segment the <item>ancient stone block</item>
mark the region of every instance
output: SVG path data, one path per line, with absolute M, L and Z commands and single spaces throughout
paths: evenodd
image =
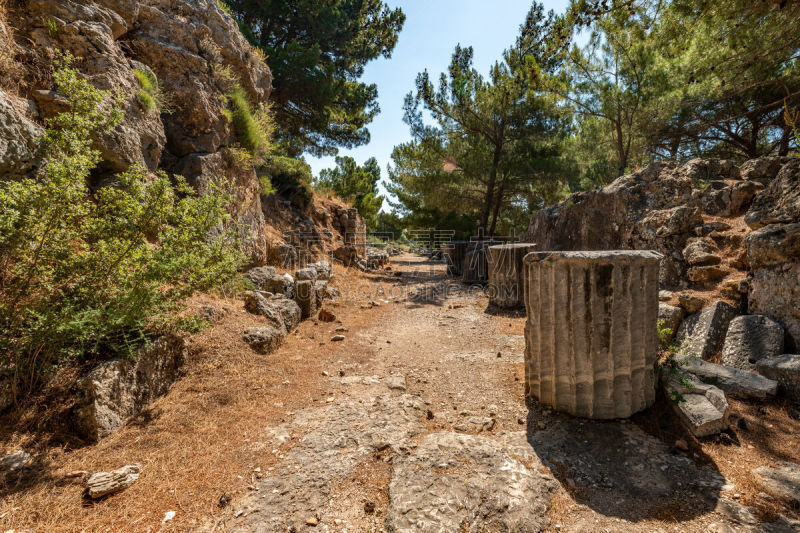
M 249 327 L 242 334 L 243 340 L 249 344 L 254 351 L 265 354 L 270 353 L 278 348 L 282 342 L 286 334 L 284 330 L 279 329 L 273 326 Z
M 443 246 L 443 254 L 447 267 L 448 274 L 459 277 L 463 274 L 464 259 L 468 250 L 469 241 L 451 241 Z
M 795 401 L 800 401 L 800 355 L 796 354 L 784 354 L 776 356 L 764 358 L 759 360 L 756 366 L 759 373 L 766 377 L 777 381 L 784 392 Z
M 487 251 L 490 246 L 498 244 L 496 241 L 473 241 L 467 247 L 467 251 L 464 258 L 462 281 L 469 284 L 482 284 L 488 282 L 488 260 Z
M 574 415 L 600 419 L 623 418 L 648 407 L 655 401 L 655 384 L 654 365 L 657 354 L 658 278 L 660 254 L 648 251 L 600 251 L 596 252 L 532 252 L 524 258 L 525 300 L 528 318 L 525 329 L 525 393 L 539 399 L 542 404 Z
M 756 362 L 760 359 L 779 355 L 783 353 L 784 345 L 784 328 L 778 323 L 762 315 L 746 315 L 734 318 L 729 326 L 722 352 L 722 363 L 734 367 L 744 370 L 754 370 Z
M 714 385 L 733 397 L 764 399 L 770 397 L 774 397 L 777 391 L 777 382 L 752 372 L 708 362 L 696 357 L 679 355 L 675 358 L 681 362 L 684 371 L 695 375 L 705 382 Z
M 127 488 L 137 481 L 142 467 L 138 464 L 124 466 L 119 469 L 108 472 L 101 472 L 93 474 L 89 477 L 86 483 L 86 496 L 93 499 L 100 498 Z
M 490 303 L 500 307 L 509 308 L 524 307 L 523 259 L 526 254 L 535 250 L 536 245 L 531 243 L 518 243 L 513 244 L 490 246 L 487 252 L 487 256 L 489 279 L 489 299 Z
M 700 357 L 707 360 L 717 354 L 722 348 L 730 321 L 738 314 L 736 309 L 731 305 L 721 301 L 717 301 L 706 309 L 689 317 L 683 321 L 679 329 L 677 338 L 681 345 L 682 352 L 693 356 Z
M 317 296 L 313 281 L 307 280 L 295 282 L 295 301 L 300 308 L 302 319 L 306 319 L 315 315 L 317 307 Z
M 705 384 L 692 374 L 684 374 L 682 380 L 675 376 L 670 376 L 665 385 L 665 390 L 672 400 L 673 408 L 684 425 L 697 437 L 704 437 L 716 434 L 728 428 L 729 406 L 723 392 L 718 388 L 712 385 Z

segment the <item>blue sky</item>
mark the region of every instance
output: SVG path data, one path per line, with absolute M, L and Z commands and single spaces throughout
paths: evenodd
M 410 139 L 408 128 L 402 121 L 403 116 L 402 107 L 404 96 L 413 89 L 417 73 L 427 69 L 434 80 L 447 68 L 455 45 L 474 46 L 474 65 L 485 75 L 494 62 L 500 58 L 503 50 L 512 45 L 531 5 L 530 0 L 387 0 L 390 7 L 401 7 L 406 15 L 406 21 L 391 59 L 380 58 L 367 65 L 363 81 L 377 84 L 381 112 L 369 126 L 371 140 L 369 144 L 350 150 L 340 150 L 340 155 L 351 155 L 359 164 L 373 156 L 377 158 L 382 170 L 382 178 L 386 179 L 386 169 L 394 146 Z M 317 158 L 306 156 L 315 176 L 323 169 L 335 166 L 334 157 Z M 568 0 L 544 1 L 545 10 L 564 11 Z M 384 202 L 384 210 L 389 206 Z

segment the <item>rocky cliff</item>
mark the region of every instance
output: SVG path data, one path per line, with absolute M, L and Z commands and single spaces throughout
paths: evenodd
M 94 176 L 99 182 L 107 174 L 118 172 L 137 162 L 148 169 L 183 175 L 200 191 L 213 176 L 235 183 L 236 200 L 231 207 L 247 252 L 255 264 L 265 263 L 269 255 L 259 182 L 254 170 L 237 162 L 231 149 L 236 137 L 224 115 L 224 90 L 218 71 L 222 68 L 233 74 L 254 104 L 269 99 L 272 77 L 269 68 L 242 36 L 234 20 L 219 8 L 214 0 L 34 0 L 10 2 L 4 17 L 0 17 L 0 79 L 0 178 L 10 178 L 32 172 L 38 164 L 35 140 L 45 119 L 63 108 L 64 98 L 54 91 L 49 71 L 59 50 L 78 57 L 77 67 L 96 87 L 123 93 L 125 116 L 119 126 L 96 141 L 104 159 Z M 140 86 L 134 71 L 154 73 L 168 101 L 166 108 L 148 110 L 137 96 Z
M 601 190 L 574 194 L 564 202 L 533 214 L 525 241 L 536 243 L 539 250 L 651 249 L 663 254 L 659 278 L 661 289 L 684 292 L 685 302 L 693 296 L 706 305 L 721 297 L 738 306 L 740 312 L 764 315 L 780 323 L 787 331 L 787 348 L 800 347 L 800 158 L 775 158 L 750 160 L 739 166 L 726 160 L 693 160 L 682 166 L 669 163 L 655 163 L 639 171 L 621 177 Z M 692 314 L 700 309 L 687 309 Z

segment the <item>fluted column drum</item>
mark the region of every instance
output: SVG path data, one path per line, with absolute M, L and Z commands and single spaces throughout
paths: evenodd
M 542 405 L 577 416 L 596 419 L 625 418 L 652 405 L 655 400 L 656 384 L 654 366 L 657 355 L 658 274 L 661 255 L 651 251 L 590 251 L 584 252 L 532 252 L 524 257 L 525 304 L 528 317 L 525 328 L 525 394 L 535 396 Z
M 531 243 L 516 243 L 492 246 L 488 248 L 489 301 L 494 305 L 505 308 L 516 308 L 524 306 L 523 258 L 529 253 L 535 250 L 536 245 Z

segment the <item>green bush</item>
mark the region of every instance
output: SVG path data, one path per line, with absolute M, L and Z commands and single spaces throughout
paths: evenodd
M 100 161 L 100 153 L 91 146 L 96 133 L 113 128 L 122 117 L 121 101 L 87 83 L 66 59 L 55 70 L 53 76 L 59 92 L 67 96 L 71 109 L 49 120 L 41 141 L 46 163 L 40 176 L 0 183 L 0 312 L 0 364 L 15 370 L 17 391 L 29 391 L 41 383 L 42 376 L 60 362 L 130 355 L 150 336 L 174 327 L 181 300 L 194 292 L 229 281 L 243 261 L 233 233 L 225 231 L 230 194 L 214 184 L 200 197 L 180 178 L 172 181 L 162 173 L 153 175 L 136 166 L 117 176 L 114 184 L 92 192 L 87 187 L 87 177 Z
M 150 112 L 169 112 L 168 104 L 166 95 L 162 89 L 158 80 L 153 72 L 149 70 L 137 69 L 133 69 L 133 73 L 136 78 L 140 88 L 137 92 L 137 98 L 145 111 Z
M 311 206 L 313 199 L 313 189 L 311 185 L 312 176 L 310 167 L 305 161 L 285 156 L 273 155 L 260 170 L 268 176 L 276 192 L 288 200 L 300 210 L 305 211 Z

